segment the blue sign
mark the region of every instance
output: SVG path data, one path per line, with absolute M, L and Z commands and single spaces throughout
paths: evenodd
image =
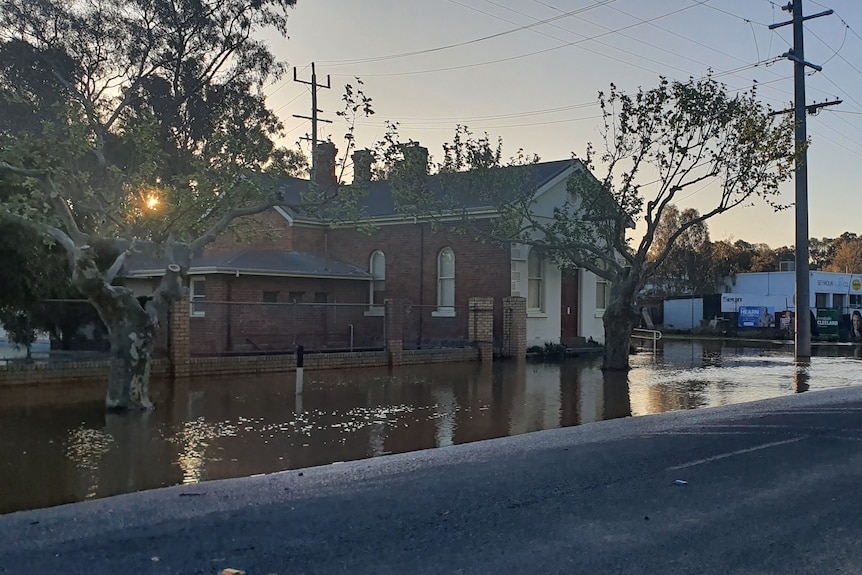
M 774 308 L 765 306 L 740 306 L 738 309 L 739 314 L 738 323 L 738 327 L 745 328 L 770 328 L 774 327 Z

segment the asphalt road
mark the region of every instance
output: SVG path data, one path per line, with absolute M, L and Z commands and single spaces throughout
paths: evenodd
M 0 516 L 0 574 L 216 574 L 227 568 L 242 569 L 249 575 L 343 573 L 403 574 L 450 573 L 730 574 L 862 573 L 862 387 L 798 395 L 742 405 L 604 422 L 458 446 L 262 476 L 163 489 L 52 508 Z

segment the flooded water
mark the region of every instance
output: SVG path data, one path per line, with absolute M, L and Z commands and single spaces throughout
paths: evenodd
M 293 373 L 155 383 L 152 395 L 158 409 L 148 414 L 110 415 L 103 410 L 103 383 L 73 387 L 0 388 L 0 514 L 158 487 L 285 470 L 436 447 L 615 418 L 736 403 L 800 392 L 859 384 L 862 348 L 848 347 L 817 348 L 820 353 L 806 369 L 794 366 L 791 347 L 756 348 L 716 342 L 665 341 L 658 356 L 643 352 L 632 357 L 633 369 L 627 374 L 604 374 L 599 368 L 601 358 L 573 359 L 562 363 L 496 362 L 492 365 L 460 364 L 306 373 L 303 396 L 295 397 Z

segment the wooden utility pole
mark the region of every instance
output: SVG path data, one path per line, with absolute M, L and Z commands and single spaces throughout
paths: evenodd
M 317 126 L 318 122 L 331 123 L 332 121 L 318 118 L 318 113 L 323 111 L 318 109 L 317 100 L 317 92 L 318 88 L 322 88 L 331 89 L 330 76 L 327 75 L 325 85 L 317 83 L 315 65 L 312 61 L 311 66 L 311 81 L 300 80 L 297 76 L 297 68 L 293 68 L 294 81 L 311 86 L 312 107 L 311 112 L 311 117 L 293 114 L 293 117 L 310 120 L 312 124 L 312 132 L 310 138 L 300 138 L 311 141 L 311 179 L 314 180 L 316 175 L 316 169 L 315 148 L 319 142 Z
M 795 288 L 796 295 L 795 348 L 795 361 L 800 362 L 809 362 L 811 355 L 811 330 L 809 254 L 808 200 L 807 179 L 807 137 L 805 91 L 805 67 L 808 66 L 818 71 L 823 69 L 819 66 L 806 62 L 804 58 L 804 41 L 803 21 L 832 14 L 832 9 L 809 16 L 803 16 L 802 7 L 802 0 L 793 0 L 781 9 L 792 13 L 793 17 L 791 21 L 770 25 L 769 29 L 775 29 L 789 24 L 793 24 L 793 48 L 782 56 L 794 61 L 794 115 L 796 128 L 795 139 Z

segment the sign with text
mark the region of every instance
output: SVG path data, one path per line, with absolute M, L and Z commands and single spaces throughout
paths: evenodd
M 774 308 L 763 306 L 741 306 L 738 308 L 739 314 L 738 323 L 738 327 L 745 328 L 772 328 L 774 325 Z
M 832 338 L 838 338 L 839 334 L 839 323 L 841 318 L 841 314 L 840 310 L 834 309 L 817 308 L 816 313 L 816 319 L 818 332 L 821 337 Z
M 779 332 L 784 335 L 792 335 L 795 333 L 794 312 L 789 310 L 785 310 L 776 313 L 776 322 L 775 324 Z

